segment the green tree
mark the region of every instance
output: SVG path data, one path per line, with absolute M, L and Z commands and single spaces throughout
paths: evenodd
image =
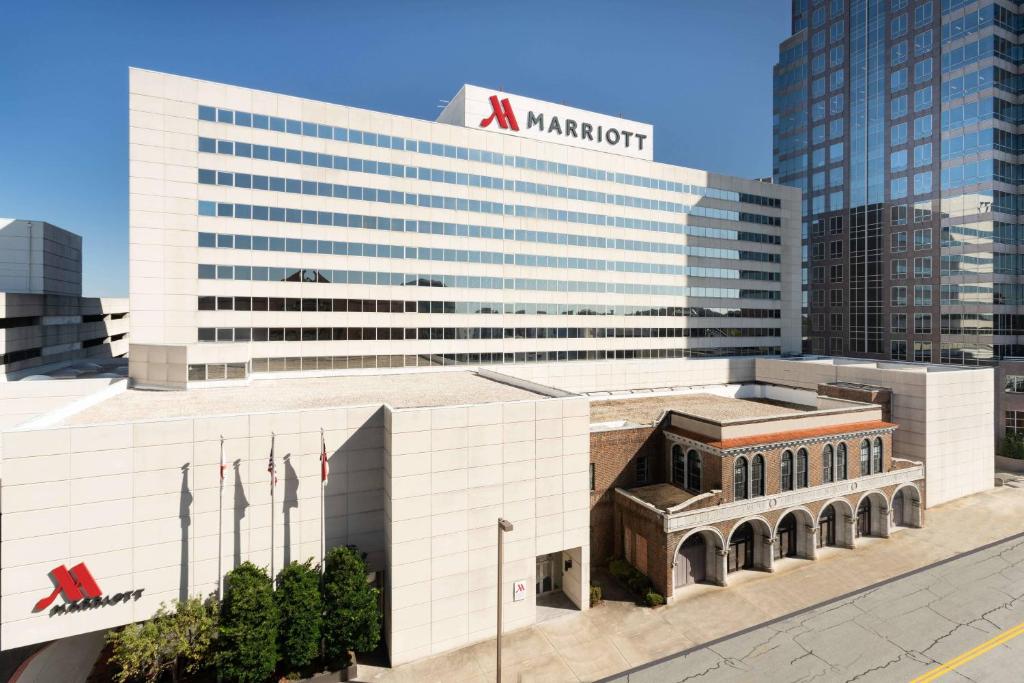
M 195 674 L 204 666 L 216 629 L 219 606 L 215 599 L 211 598 L 205 602 L 198 598 L 191 598 L 183 602 L 175 601 L 173 613 L 163 603 L 153 618 L 140 624 L 132 624 L 109 633 L 107 638 L 112 647 L 111 659 L 119 669 L 115 679 L 120 682 L 137 679 L 155 683 L 164 672 L 170 672 L 173 681 L 177 681 L 182 670 L 189 674 Z
M 366 579 L 368 571 L 363 556 L 351 547 L 335 547 L 326 554 L 323 584 L 324 619 L 322 629 L 325 640 L 325 653 L 328 663 L 339 667 L 348 663 L 348 650 L 364 652 L 373 650 L 377 645 L 380 635 L 380 616 L 378 608 L 378 590 L 370 586 Z
M 225 575 L 225 597 L 222 607 L 218 643 L 218 662 L 221 672 L 226 679 L 243 683 L 262 683 L 274 672 L 278 659 L 277 643 L 278 621 L 278 610 L 274 599 L 272 582 L 265 569 L 258 567 L 247 561 Z
M 275 596 L 280 618 L 278 637 L 278 649 L 287 672 L 297 672 L 314 661 L 318 657 L 321 634 L 322 606 L 320 592 L 320 575 L 310 559 L 303 563 L 293 562 L 285 566 L 278 574 Z

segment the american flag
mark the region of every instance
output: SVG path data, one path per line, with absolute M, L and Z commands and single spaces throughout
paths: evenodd
M 328 477 L 328 460 L 323 430 L 321 430 L 321 439 L 322 445 L 320 458 L 321 462 L 321 478 L 322 484 L 326 484 Z
M 275 437 L 272 433 L 272 441 L 267 472 L 270 474 L 271 492 L 277 483 L 276 470 L 274 460 L 274 447 Z

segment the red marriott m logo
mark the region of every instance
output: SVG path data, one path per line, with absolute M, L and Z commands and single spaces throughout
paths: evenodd
M 480 127 L 488 127 L 492 121 L 497 120 L 498 124 L 501 129 L 510 129 L 514 131 L 519 131 L 519 127 L 508 98 L 505 98 L 500 101 L 496 95 L 492 95 L 489 99 L 492 109 L 491 115 L 480 122 Z
M 55 600 L 58 594 L 62 594 L 67 602 L 76 602 L 85 598 L 96 598 L 103 594 L 97 583 L 84 563 L 79 563 L 68 570 L 63 564 L 50 571 L 50 576 L 55 585 L 53 592 L 49 595 L 37 602 L 34 608 L 36 612 L 44 610 Z

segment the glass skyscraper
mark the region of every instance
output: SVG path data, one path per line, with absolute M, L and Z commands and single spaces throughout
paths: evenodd
M 1024 61 L 1024 6 L 1012 0 L 792 0 L 792 35 L 781 44 L 774 72 L 774 180 L 803 189 L 804 352 L 938 363 L 998 365 L 999 401 L 1013 401 L 1012 391 L 1003 396 L 1003 376 L 1016 372 L 1013 359 L 1024 354 L 1018 335 L 1024 334 L 1024 286 L 1019 211 L 1024 145 L 1021 65 Z

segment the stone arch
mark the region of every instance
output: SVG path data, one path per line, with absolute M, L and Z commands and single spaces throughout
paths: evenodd
M 691 530 L 681 537 L 672 556 L 673 562 L 673 589 L 677 589 L 695 582 L 692 572 L 699 570 L 697 576 L 703 575 L 702 581 L 719 585 L 724 585 L 725 577 L 721 569 L 720 555 L 725 552 L 726 545 L 725 540 L 718 528 L 703 526 Z M 699 537 L 704 544 L 704 552 L 702 557 L 695 557 L 688 553 L 684 556 L 684 546 L 688 541 Z M 694 564 L 698 564 L 703 559 L 703 566 L 694 568 Z
M 815 518 L 816 527 L 815 532 L 815 544 L 818 549 L 830 545 L 847 548 L 854 548 L 854 536 L 855 510 L 849 501 L 844 498 L 833 498 L 824 502 L 820 508 L 818 514 Z M 831 506 L 835 512 L 832 532 L 833 542 L 829 543 L 827 526 L 825 522 L 825 512 Z
M 922 502 L 920 490 L 916 484 L 908 482 L 897 487 L 893 492 L 890 502 L 891 517 L 890 524 L 895 527 L 903 527 L 918 528 L 922 527 L 921 520 Z
M 775 525 L 773 534 L 774 538 L 773 546 L 776 560 L 789 554 L 790 549 L 794 549 L 797 557 L 805 559 L 814 559 L 816 555 L 815 550 L 815 533 L 817 518 L 806 507 L 796 506 L 782 511 Z M 780 534 L 783 522 L 790 515 L 795 519 L 794 529 L 795 535 L 793 540 L 788 539 L 789 533 Z
M 855 537 L 868 536 L 887 538 L 889 534 L 889 518 L 890 512 L 888 499 L 882 491 L 876 489 L 864 492 L 859 498 L 855 512 Z
M 754 568 L 768 571 L 772 571 L 773 559 L 773 547 L 774 527 L 763 517 L 759 515 L 751 515 L 736 521 L 730 530 L 727 542 L 727 548 L 729 552 L 735 554 L 738 549 L 733 547 L 736 531 L 745 524 L 749 524 L 752 530 L 752 560 Z

